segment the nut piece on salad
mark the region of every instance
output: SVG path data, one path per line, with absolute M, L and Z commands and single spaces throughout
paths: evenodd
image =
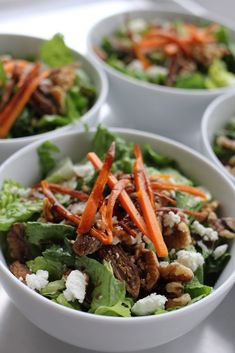
M 3 241 L 4 254 L 10 270 L 22 283 L 39 294 L 61 305 L 93 314 L 118 316 L 123 317 L 146 315 L 156 315 L 178 309 L 183 306 L 190 305 L 210 294 L 217 280 L 230 258 L 230 244 L 235 232 L 235 220 L 228 216 L 219 218 L 219 203 L 210 196 L 209 190 L 197 185 L 181 172 L 174 160 L 155 151 L 148 144 L 141 150 L 140 146 L 125 141 L 119 136 L 99 126 L 93 139 L 91 152 L 79 162 L 75 163 L 68 157 L 58 162 L 58 147 L 47 141 L 42 143 L 38 150 L 42 179 L 31 187 L 26 187 L 12 180 L 5 180 L 0 191 L 0 230 Z

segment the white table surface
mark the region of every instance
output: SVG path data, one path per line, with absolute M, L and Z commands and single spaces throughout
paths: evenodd
M 0 32 L 28 34 L 48 38 L 57 32 L 63 33 L 68 44 L 82 52 L 86 51 L 86 35 L 92 24 L 107 15 L 126 9 L 136 8 L 144 3 L 151 4 L 151 1 L 136 1 L 132 0 L 124 1 L 100 1 L 96 2 L 88 1 L 62 0 L 40 1 L 22 2 L 18 0 L 0 6 Z M 186 335 L 165 345 L 141 353 L 143 353 L 231 353 L 235 353 L 235 307 L 234 303 L 235 287 L 220 306 L 198 327 Z M 73 347 L 55 339 L 40 330 L 30 322 L 18 311 L 0 285 L 0 353 L 89 353 L 89 351 Z M 118 121 L 114 118 L 107 118 L 107 106 L 103 111 L 104 121 L 109 125 L 118 126 Z M 154 1 L 164 7 L 171 6 L 170 1 Z M 200 150 L 199 143 L 195 140 L 192 144 L 194 148 Z

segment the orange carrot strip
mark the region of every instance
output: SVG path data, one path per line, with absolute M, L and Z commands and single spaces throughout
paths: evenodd
M 73 223 L 77 225 L 79 225 L 80 221 L 80 217 L 76 215 L 73 214 L 64 207 L 53 194 L 50 189 L 49 186 L 49 184 L 47 180 L 42 180 L 41 183 L 41 185 L 43 193 L 53 205 L 55 210 L 57 211 L 60 216 L 69 220 Z
M 150 38 L 148 39 L 144 39 L 139 42 L 139 47 L 142 49 L 150 48 L 151 49 L 155 48 L 162 47 L 166 44 L 169 43 L 169 40 L 162 38 Z
M 154 246 L 159 257 L 163 257 L 168 256 L 168 250 L 164 241 L 158 221 L 147 192 L 146 187 L 145 179 L 143 174 L 141 165 L 138 159 L 136 159 L 134 167 L 134 175 L 135 183 L 137 191 L 137 197 L 141 207 L 147 227 L 148 231 L 148 236 L 153 243 Z
M 10 74 L 11 73 L 12 73 L 15 67 L 16 66 L 17 66 L 21 69 L 24 69 L 29 63 L 28 61 L 24 60 L 10 60 L 3 63 L 4 70 L 5 72 Z
M 167 184 L 155 182 L 152 182 L 151 185 L 154 191 L 155 190 L 170 190 L 179 191 L 191 194 L 192 195 L 200 197 L 205 200 L 207 200 L 207 197 L 204 192 L 194 187 L 186 185 L 172 184 Z
M 72 189 L 59 184 L 49 183 L 49 188 L 53 191 L 58 192 L 60 193 L 69 195 L 82 201 L 87 201 L 89 197 L 89 195 L 81 191 Z
M 102 239 L 102 243 L 103 242 L 106 244 L 111 244 L 113 240 L 113 238 L 112 229 L 109 227 L 107 217 L 107 209 L 106 200 L 104 200 L 99 210 L 103 224 L 108 234 L 105 238 Z
M 179 52 L 179 48 L 177 44 L 171 43 L 172 44 L 167 44 L 164 48 L 164 53 L 165 51 L 166 55 L 170 56 L 174 56 L 175 55 Z
M 151 203 L 154 210 L 156 208 L 155 203 L 154 195 L 153 192 L 149 178 L 145 170 L 143 160 L 142 153 L 140 148 L 139 145 L 135 144 L 134 147 L 134 153 L 139 162 L 139 165 L 141 169 L 144 176 L 145 181 L 146 185 L 146 189 Z
M 101 200 L 103 191 L 107 182 L 110 170 L 111 169 L 115 153 L 115 145 L 116 144 L 112 143 L 108 151 L 103 165 L 98 177 L 96 181 L 86 204 L 86 206 L 81 218 L 81 222 L 79 226 L 79 232 L 82 234 L 88 232 L 92 226 L 99 204 L 100 200 Z
M 108 235 L 111 231 L 112 234 L 112 229 L 113 227 L 112 222 L 113 210 L 116 202 L 120 194 L 125 188 L 128 185 L 129 181 L 128 179 L 122 179 L 118 181 L 112 190 L 112 191 L 108 199 L 107 205 L 106 216 L 108 230 L 107 228 Z
M 140 230 L 140 231 L 146 235 L 147 233 L 146 225 L 142 217 L 139 213 L 134 204 L 125 190 L 124 190 L 120 193 L 119 197 L 120 203 L 121 201 L 122 206 L 130 216 L 132 220 Z M 96 169 L 101 170 L 102 166 L 102 162 L 96 154 L 92 152 L 88 153 L 87 158 L 93 165 Z M 118 181 L 115 176 L 110 173 L 108 179 L 108 184 L 111 190 L 112 189 Z
M 17 93 L 13 97 L 0 114 L 0 138 L 6 137 L 12 126 L 35 90 L 41 81 L 43 79 L 49 75 L 49 70 L 42 72 L 39 76 L 38 73 L 40 68 L 40 64 L 36 64 L 26 77 L 24 82 Z

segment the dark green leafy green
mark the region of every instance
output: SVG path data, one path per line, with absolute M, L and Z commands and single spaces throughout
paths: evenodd
M 53 301 L 57 303 L 66 307 L 71 308 L 77 310 L 81 310 L 81 306 L 77 300 L 73 302 L 68 302 L 65 297 L 63 293 L 59 294 L 57 298 L 53 299 Z
M 70 158 L 66 158 L 57 163 L 55 167 L 52 171 L 51 169 L 50 173 L 47 176 L 47 180 L 52 183 L 60 183 L 70 179 L 74 176 L 75 176 L 74 167 L 72 162 Z
M 43 43 L 40 49 L 40 60 L 46 64 L 50 67 L 58 67 L 64 65 L 72 64 L 74 61 L 73 55 L 71 49 L 67 47 L 61 34 L 57 33 L 50 40 L 43 42 Z
M 175 84 L 174 86 L 178 88 L 193 89 L 202 89 L 206 88 L 205 85 L 205 78 L 201 73 L 197 72 L 193 73 L 188 73 L 180 75 L 176 78 Z
M 125 297 L 125 285 L 121 282 L 115 278 L 109 266 L 104 265 L 93 259 L 85 256 L 76 259 L 75 267 L 84 272 L 87 273 L 94 287 L 92 294 L 92 298 L 90 310 L 91 312 L 95 312 L 99 307 L 112 307 L 123 301 Z
M 56 154 L 57 156 L 60 151 L 59 148 L 50 141 L 44 141 L 37 149 L 37 151 L 41 168 L 42 177 L 46 177 L 51 170 L 55 167 L 57 163 L 56 158 Z
M 218 278 L 221 273 L 228 262 L 230 260 L 231 256 L 229 253 L 230 252 L 227 252 L 220 257 L 221 258 L 216 259 L 212 256 L 214 255 L 212 254 L 206 258 L 204 268 L 205 283 L 210 284 L 208 285 L 214 286 L 214 285 Z
M 69 267 L 73 267 L 75 263 L 75 259 L 74 254 L 73 254 L 63 247 L 62 247 L 58 245 L 52 245 L 51 247 L 46 249 L 43 253 L 43 256 L 47 259 L 55 261 L 53 260 L 55 260 Z
M 151 146 L 148 144 L 147 143 L 144 147 L 144 150 L 143 155 L 145 163 L 149 165 L 153 165 L 157 167 L 163 167 L 173 165 L 175 165 L 175 161 L 174 161 L 170 158 L 160 154 L 153 150 Z
M 193 299 L 200 296 L 205 296 L 211 293 L 212 289 L 212 287 L 205 285 L 201 284 L 197 278 L 196 275 L 193 280 L 189 283 L 186 283 L 184 287 L 185 288 L 185 292 L 190 294 L 191 298 Z
M 179 208 L 186 208 L 191 210 L 195 210 L 195 211 L 200 209 L 204 202 L 192 195 L 186 193 L 180 192 L 177 191 L 176 193 L 176 197 L 175 197 L 178 209 Z
M 0 63 L 0 88 L 5 86 L 7 82 L 8 78 L 7 80 L 7 75 L 4 69 L 3 63 L 1 61 Z
M 30 243 L 34 245 L 39 246 L 43 244 L 43 243 L 50 244 L 50 242 L 57 243 L 63 241 L 66 237 L 69 238 L 75 238 L 76 234 L 76 232 L 75 228 L 69 225 L 61 224 L 46 223 L 34 222 L 28 222 L 24 224 L 25 234 L 29 242 Z
M 52 281 L 61 279 L 62 276 L 65 270 L 65 266 L 60 262 L 56 260 L 51 260 L 46 258 L 42 256 L 38 256 L 33 260 L 27 261 L 27 265 L 32 272 L 35 273 L 39 270 L 44 270 L 48 271 L 49 275 L 49 280 Z

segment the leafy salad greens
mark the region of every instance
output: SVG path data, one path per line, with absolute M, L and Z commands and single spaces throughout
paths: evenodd
M 0 194 L 0 235 L 2 247 L 11 272 L 23 283 L 55 303 L 80 311 L 101 315 L 125 317 L 144 315 L 157 315 L 189 305 L 210 294 L 216 281 L 229 259 L 229 239 L 235 238 L 235 222 L 231 217 L 219 218 L 218 211 L 219 203 L 211 199 L 209 192 L 195 185 L 193 181 L 182 174 L 176 162 L 168 157 L 160 154 L 149 145 L 145 145 L 142 153 L 138 145 L 124 141 L 120 136 L 99 125 L 86 160 L 75 163 L 69 158 L 60 161 L 58 147 L 46 140 L 38 149 L 39 162 L 43 179 L 30 188 L 11 180 L 4 180 Z M 149 219 L 153 227 L 149 228 Z

